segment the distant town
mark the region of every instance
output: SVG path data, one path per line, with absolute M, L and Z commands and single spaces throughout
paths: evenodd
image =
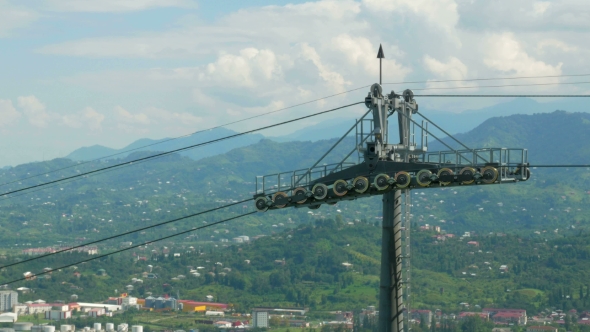
M 254 307 L 247 313 L 236 313 L 230 304 L 213 302 L 213 296 L 209 295 L 202 301 L 179 299 L 166 295 L 157 297 L 149 296 L 143 299 L 134 297 L 124 293 L 116 297 L 110 297 L 101 303 L 77 302 L 78 297 L 74 293 L 70 298 L 72 302 L 66 304 L 62 301 L 50 302 L 41 299 L 19 303 L 18 298 L 19 292 L 26 292 L 25 287 L 17 290 L 0 290 L 0 323 L 6 325 L 12 323 L 12 328 L 3 328 L 2 332 L 28 331 L 35 332 L 54 332 L 60 322 L 59 332 L 83 331 L 88 332 L 110 331 L 125 332 L 143 332 L 143 325 L 121 324 L 93 322 L 96 318 L 115 317 L 129 310 L 150 313 L 175 313 L 192 314 L 194 318 L 194 332 L 198 331 L 198 326 L 207 325 L 222 329 L 245 329 L 256 328 L 267 329 L 275 327 L 308 328 L 320 328 L 327 325 L 349 330 L 353 329 L 354 317 L 353 311 L 332 311 L 333 319 L 316 321 L 308 319 L 309 308 L 301 308 Z M 411 310 L 408 318 L 411 324 L 421 325 L 430 328 L 433 323 L 439 326 L 445 321 L 460 321 L 470 317 L 476 316 L 485 321 L 491 321 L 496 325 L 495 332 L 509 332 L 511 326 L 526 326 L 526 331 L 534 332 L 541 331 L 558 331 L 558 327 L 564 325 L 566 316 L 576 320 L 578 324 L 590 325 L 590 312 L 565 311 L 547 309 L 533 317 L 528 317 L 526 310 L 515 308 L 480 308 L 476 304 L 471 311 L 464 311 L 456 313 L 444 313 L 440 310 Z M 375 306 L 367 306 L 358 313 L 358 322 L 375 321 L 378 314 Z M 73 322 L 75 318 L 89 326 L 79 327 L 68 322 Z M 32 322 L 40 318 L 56 322 L 39 324 Z M 467 302 L 460 305 L 467 309 L 472 307 Z

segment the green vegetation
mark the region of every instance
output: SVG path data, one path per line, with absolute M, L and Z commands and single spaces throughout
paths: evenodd
M 201 300 L 212 294 L 216 301 L 231 303 L 236 311 L 247 312 L 251 306 L 307 306 L 315 310 L 354 310 L 377 304 L 379 267 L 381 202 L 379 196 L 315 209 L 288 209 L 252 215 L 227 224 L 209 228 L 60 271 L 55 271 L 48 277 L 14 284 L 32 288 L 34 293 L 20 295 L 20 302 L 39 299 L 69 301 L 69 295 L 76 293 L 81 301 L 100 301 L 124 292 L 133 277 L 143 279 L 130 293 L 139 297 L 180 293 L 181 298 Z M 524 308 L 534 313 L 547 307 L 590 310 L 589 283 L 585 280 L 590 270 L 590 218 L 589 171 L 585 169 L 552 171 L 537 169 L 530 181 L 513 185 L 418 189 L 413 190 L 412 307 L 458 312 L 465 309 L 458 304 L 467 301 L 473 307 L 498 306 Z M 279 143 L 263 140 L 256 144 L 197 161 L 174 155 L 58 185 L 0 202 L 0 266 L 16 262 L 23 248 L 79 244 L 251 197 L 254 176 L 310 166 L 334 141 Z M 507 145 L 531 147 L 531 163 L 572 163 L 590 160 L 590 150 L 552 147 L 543 153 L 544 138 L 530 134 L 549 123 L 559 123 L 554 128 L 572 128 L 567 136 L 555 133 L 556 142 L 572 136 L 586 137 L 586 114 L 566 115 L 555 113 L 523 118 L 519 116 L 491 120 L 461 139 L 470 145 L 481 146 L 503 137 Z M 0 172 L 4 192 L 53 180 L 148 155 L 153 152 L 139 152 L 120 160 L 110 160 L 80 165 L 65 159 L 23 165 Z M 126 241 L 140 243 L 250 211 L 254 205 L 249 202 L 216 212 L 162 226 L 99 244 L 101 254 L 114 250 Z M 26 271 L 37 273 L 46 267 L 55 268 L 88 258 L 87 254 L 67 253 L 0 270 L 0 284 L 21 278 Z M 433 238 L 434 232 L 418 230 L 425 224 L 435 225 L 458 236 L 444 241 Z M 242 235 L 267 235 L 249 243 L 237 244 L 221 242 Z M 53 169 L 71 166 L 66 170 L 38 178 L 16 180 Z M 506 123 L 517 138 L 495 133 Z M 337 160 L 349 151 L 337 148 L 329 162 Z M 142 277 L 150 264 L 158 279 Z M 190 268 L 202 267 L 199 278 L 191 275 Z M 107 271 L 106 277 L 95 274 L 101 267 Z M 466 231 L 472 232 L 471 238 L 458 239 Z M 520 125 L 528 121 L 539 121 L 534 125 Z M 470 240 L 479 242 L 477 247 L 467 244 Z M 500 271 L 500 265 L 507 265 L 507 272 Z

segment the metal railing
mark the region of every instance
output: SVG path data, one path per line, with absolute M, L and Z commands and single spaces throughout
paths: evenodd
M 273 194 L 280 191 L 284 191 L 293 189 L 296 187 L 306 187 L 314 180 L 321 178 L 333 172 L 343 170 L 355 165 L 357 164 L 349 161 L 344 163 L 337 163 L 321 165 L 310 169 L 306 168 L 292 171 L 278 173 L 261 176 L 256 176 L 256 194 Z

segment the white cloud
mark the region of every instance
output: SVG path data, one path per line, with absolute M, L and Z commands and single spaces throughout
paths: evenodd
M 484 64 L 490 68 L 504 72 L 513 72 L 521 76 L 533 76 L 556 75 L 560 75 L 562 64 L 561 62 L 553 66 L 542 61 L 536 59 L 528 55 L 516 38 L 513 33 L 504 33 L 490 36 L 485 43 L 485 51 L 486 55 L 484 59 Z
M 39 16 L 36 12 L 11 5 L 8 1 L 0 0 L 0 38 L 4 37 L 8 37 L 12 35 L 13 30 L 25 27 L 37 19 Z
M 230 53 L 248 46 L 254 46 L 259 49 L 271 49 L 276 52 L 277 48 L 287 47 L 302 40 L 329 40 L 334 34 L 369 28 L 365 22 L 353 20 L 360 12 L 360 4 L 351 0 L 342 0 L 338 1 L 320 1 L 286 5 L 244 9 L 227 15 L 215 23 L 208 25 L 198 22 L 161 32 L 145 32 L 123 37 L 119 36 L 85 38 L 44 46 L 37 50 L 41 53 L 88 57 L 94 58 L 99 57 L 148 58 L 152 59 L 171 58 L 188 58 L 193 59 L 197 56 L 216 54 L 222 49 Z
M 360 4 L 349 0 L 326 0 L 322 1 L 312 1 L 300 4 L 288 4 L 283 7 L 277 6 L 272 6 L 264 7 L 262 10 L 286 12 L 290 14 L 301 15 L 309 18 L 316 17 L 323 19 L 336 20 L 349 19 L 360 13 Z
M 193 126 L 202 122 L 203 120 L 202 118 L 187 112 L 173 112 L 163 109 L 154 107 L 150 107 L 145 110 L 145 113 L 159 121 L 160 123 L 164 123 L 173 124 L 179 126 Z
M 590 3 L 586 0 L 564 0 L 546 1 L 524 0 L 511 0 L 510 5 L 500 6 L 494 1 L 478 1 L 462 0 L 459 7 L 460 19 L 460 24 L 471 29 L 490 31 L 500 29 L 514 32 L 535 31 L 556 31 L 571 32 L 576 30 L 590 27 Z
M 569 53 L 570 52 L 574 52 L 578 51 L 579 48 L 577 46 L 573 46 L 566 43 L 560 40 L 554 39 L 543 39 L 545 40 L 541 40 L 537 45 L 537 48 L 542 52 L 546 51 L 547 50 L 556 49 L 565 52 Z
M 464 79 L 467 77 L 468 71 L 467 66 L 456 57 L 451 57 L 448 62 L 444 63 L 425 54 L 424 59 L 424 63 L 428 70 L 433 73 L 442 78 L 458 80 Z
M 399 15 L 391 19 L 406 19 L 408 12 L 427 21 L 421 24 L 425 23 L 437 29 L 441 29 L 458 44 L 461 44 L 455 28 L 459 20 L 459 14 L 457 10 L 458 6 L 455 0 L 363 0 L 363 5 L 368 9 L 374 12 L 381 13 L 395 13 Z
M 93 131 L 102 131 L 102 123 L 105 118 L 105 116 L 97 111 L 90 107 L 87 107 L 78 113 L 62 116 L 62 120 L 65 125 L 72 128 L 81 128 L 86 127 Z
M 533 14 L 537 16 L 543 15 L 547 10 L 549 7 L 551 3 L 547 1 L 540 1 L 533 4 Z
M 119 121 L 132 124 L 147 125 L 151 122 L 147 115 L 143 113 L 139 113 L 133 114 L 128 111 L 121 106 L 117 106 L 113 109 Z
M 12 101 L 8 100 L 4 100 L 0 99 L 0 127 L 2 127 L 13 124 L 21 117 L 20 113 L 13 107 Z
M 476 84 L 463 82 L 460 81 L 468 78 L 468 68 L 462 61 L 455 57 L 450 57 L 447 62 L 440 61 L 428 55 L 425 55 L 423 61 L 425 66 L 430 72 L 436 76 L 436 80 L 452 80 L 455 82 L 431 82 L 431 79 L 427 84 L 427 88 L 433 90 L 433 92 L 438 88 L 451 88 L 455 87 L 458 88 L 470 86 L 474 86 Z
M 344 55 L 349 65 L 356 66 L 362 66 L 364 72 L 369 74 L 373 77 L 378 77 L 379 71 L 376 58 L 378 47 L 371 42 L 368 38 L 362 37 L 353 37 L 348 34 L 340 34 L 332 39 L 332 46 Z M 403 80 L 406 75 L 412 70 L 396 62 L 395 57 L 400 55 L 400 52 L 395 45 L 384 48 L 385 57 L 383 60 L 383 73 L 395 73 L 396 80 Z
M 253 87 L 261 80 L 269 81 L 282 75 L 282 68 L 278 63 L 277 58 L 272 51 L 267 49 L 259 50 L 255 48 L 247 48 L 241 50 L 239 55 L 225 54 L 221 55 L 215 62 L 207 65 L 205 70 L 199 76 L 199 80 L 209 82 L 214 81 L 218 83 L 227 83 L 234 86 L 243 87 Z
M 195 8 L 197 7 L 196 1 L 186 0 L 46 0 L 43 7 L 49 10 L 69 12 L 126 12 L 144 10 L 152 8 L 165 7 L 172 7 Z
M 330 70 L 329 67 L 322 62 L 320 56 L 314 48 L 305 43 L 301 44 L 301 45 L 301 54 L 303 58 L 310 61 L 314 64 L 318 71 L 319 76 L 334 90 L 339 92 L 345 90 L 345 86 L 351 85 L 351 82 L 345 80 L 341 74 L 335 71 Z
M 18 106 L 23 110 L 29 121 L 33 126 L 40 127 L 46 127 L 51 117 L 51 116 L 46 110 L 45 105 L 40 102 L 34 95 L 24 97 L 22 96 L 17 99 Z

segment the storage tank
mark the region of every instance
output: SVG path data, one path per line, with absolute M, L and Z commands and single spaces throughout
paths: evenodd
M 106 331 L 114 331 L 114 324 L 112 323 L 106 323 L 106 326 L 105 327 Z
M 159 298 L 155 299 L 155 303 L 154 308 L 159 309 L 161 309 L 165 307 L 165 299 L 162 297 L 157 297 Z
M 132 328 L 132 332 L 143 332 L 143 326 L 139 325 L 133 325 Z
M 55 326 L 47 325 L 43 325 L 42 328 L 42 332 L 55 332 Z
M 31 327 L 31 331 L 34 332 L 43 332 L 42 330 L 42 326 L 38 325 L 34 325 Z
M 12 328 L 0 328 L 0 332 L 14 332 L 16 331 Z
M 94 323 L 94 330 L 97 332 L 102 330 L 102 328 L 101 323 Z
M 14 330 L 17 331 L 31 331 L 31 329 L 34 324 L 30 322 L 15 322 L 13 325 Z
M 154 308 L 155 298 L 151 296 L 148 296 L 145 300 L 145 304 L 144 306 L 148 308 Z
M 178 309 L 177 308 L 177 300 L 173 298 L 169 298 L 164 301 L 164 307 L 166 308 L 170 308 L 174 310 Z
M 74 332 L 75 329 L 73 325 L 62 324 L 60 327 L 60 331 L 63 332 Z

